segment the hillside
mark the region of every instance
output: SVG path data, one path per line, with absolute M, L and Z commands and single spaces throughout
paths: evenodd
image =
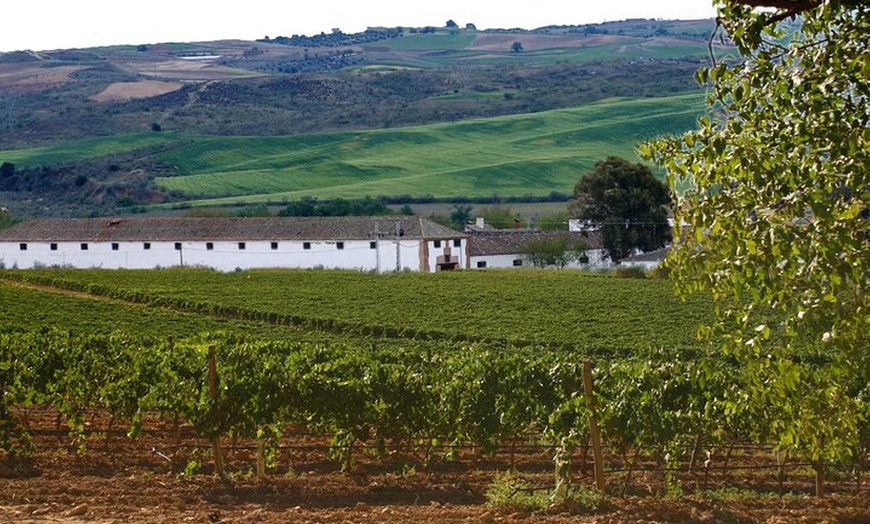
M 278 199 L 306 196 L 330 197 L 399 194 L 447 196 L 470 193 L 467 184 L 406 185 L 386 193 L 378 185 L 330 190 L 328 181 L 300 187 L 287 172 L 272 172 L 283 180 L 262 186 L 262 170 L 249 180 L 202 184 L 202 180 L 215 179 L 217 166 L 192 173 L 188 156 L 192 149 L 178 146 L 189 141 L 232 147 L 219 137 L 282 137 L 291 146 L 295 137 L 416 126 L 580 107 L 613 99 L 662 97 L 697 91 L 693 73 L 707 61 L 707 39 L 714 23 L 710 20 L 686 22 L 639 20 L 587 26 L 550 27 L 533 30 L 476 31 L 471 29 L 424 28 L 376 29 L 353 35 L 338 33 L 308 37 L 276 37 L 258 42 L 228 41 L 0 54 L 0 162 L 15 164 L 16 180 L 0 179 L 0 201 L 18 216 L 115 213 L 120 207 L 256 194 L 255 200 L 268 200 L 268 193 L 281 193 Z M 563 180 L 543 187 L 525 186 L 525 180 L 505 180 L 491 187 L 476 182 L 473 194 L 542 194 L 569 189 Z M 136 147 L 82 148 L 81 139 L 134 136 Z M 630 153 L 635 136 L 613 136 L 616 154 Z M 363 163 L 393 166 L 392 155 L 378 159 L 368 155 Z M 687 121 L 684 114 L 671 128 L 683 129 Z M 555 160 L 543 154 L 537 160 L 544 165 Z M 338 161 L 353 165 L 359 160 L 339 157 Z M 590 165 L 589 159 L 570 168 Z

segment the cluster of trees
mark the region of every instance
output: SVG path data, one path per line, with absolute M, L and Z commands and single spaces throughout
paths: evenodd
M 319 201 L 314 198 L 304 198 L 298 201 L 288 203 L 286 207 L 277 214 L 281 216 L 379 216 L 393 214 L 393 210 L 389 208 L 382 200 L 365 197 L 364 199 L 351 201 L 340 198 L 326 201 Z M 400 210 L 400 214 L 410 215 L 414 212 L 406 205 Z
M 346 34 L 337 29 L 329 33 L 322 32 L 315 36 L 295 35 L 290 37 L 280 36 L 273 38 L 266 37 L 257 41 L 301 47 L 327 47 L 359 45 L 401 37 L 404 31 L 400 26 L 396 28 L 369 28 L 362 32 Z

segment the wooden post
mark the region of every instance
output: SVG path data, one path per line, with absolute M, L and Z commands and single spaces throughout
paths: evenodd
M 213 402 L 213 409 L 217 411 L 217 403 L 219 391 L 216 356 L 216 349 L 214 344 L 208 345 L 208 375 L 209 395 Z M 224 477 L 224 468 L 222 451 L 220 441 L 220 434 L 213 436 L 212 443 L 214 461 L 215 473 L 222 478 Z
M 587 398 L 590 412 L 590 434 L 593 448 L 594 464 L 594 474 L 596 486 L 599 491 L 604 492 L 605 488 L 604 474 L 603 455 L 600 432 L 597 420 L 597 402 L 594 395 L 591 361 L 585 360 L 583 367 L 584 391 Z

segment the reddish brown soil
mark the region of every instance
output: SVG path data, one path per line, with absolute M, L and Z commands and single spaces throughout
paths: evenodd
M 811 496 L 811 478 L 798 468 L 790 473 L 780 493 L 774 470 L 743 470 L 720 475 L 683 474 L 684 496 L 666 498 L 660 471 L 635 472 L 626 497 L 621 496 L 624 473 L 609 474 L 608 489 L 613 495 L 606 508 L 590 515 L 568 506 L 534 514 L 486 505 L 485 493 L 495 474 L 515 468 L 535 485 L 547 485 L 552 480 L 549 449 L 520 447 L 513 453 L 504 449 L 492 457 L 464 449 L 457 460 L 436 459 L 428 468 L 422 464 L 423 452 L 412 450 L 376 457 L 370 450 L 357 452 L 354 470 L 347 474 L 326 457 L 323 439 L 297 434 L 283 439 L 276 466 L 262 479 L 255 478 L 255 456 L 249 442 L 227 443 L 227 476 L 223 480 L 214 476 L 206 446 L 187 431 L 176 432 L 166 423 L 151 423 L 140 437 L 131 441 L 119 430 L 105 431 L 108 424 L 92 425 L 86 453 L 76 453 L 63 429 L 58 433 L 53 416 L 41 412 L 29 418 L 38 452 L 26 459 L 3 457 L 0 463 L 0 522 L 33 523 L 174 523 L 178 522 L 265 523 L 455 523 L 537 522 L 552 523 L 817 523 L 870 523 L 870 490 L 843 476 L 829 483 L 830 496 L 818 498 Z M 184 475 L 185 468 L 195 449 L 201 449 L 202 466 L 194 475 Z M 577 482 L 590 484 L 591 480 L 579 472 Z M 770 457 L 756 457 L 756 464 Z

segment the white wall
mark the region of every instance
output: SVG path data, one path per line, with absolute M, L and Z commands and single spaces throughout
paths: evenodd
M 210 267 L 223 271 L 239 269 L 274 267 L 303 268 L 319 267 L 366 270 L 386 272 L 400 270 L 420 271 L 420 241 L 404 239 L 397 244 L 394 240 L 379 240 L 373 250 L 369 240 L 343 241 L 343 249 L 339 249 L 338 241 L 278 241 L 274 249 L 271 241 L 245 241 L 244 249 L 240 249 L 239 241 L 211 241 L 211 250 L 206 242 L 180 242 L 180 249 L 176 249 L 176 242 L 150 242 L 150 249 L 145 249 L 144 242 L 117 242 L 117 249 L 109 242 L 87 242 L 87 250 L 82 249 L 82 242 L 57 242 L 53 251 L 49 242 L 27 242 L 27 250 L 22 250 L 19 242 L 0 243 L 0 262 L 7 268 L 17 267 L 23 269 L 38 266 L 61 266 L 83 268 L 114 268 L 146 269 L 184 265 Z M 434 257 L 431 253 L 429 271 L 435 271 Z
M 502 255 L 472 256 L 470 262 L 470 267 L 477 270 L 479 262 L 486 262 L 485 268 L 505 268 L 528 267 L 534 267 L 532 263 L 525 254 L 506 254 Z M 578 269 L 600 269 L 612 267 L 611 263 L 605 256 L 603 250 L 587 250 L 586 253 L 589 258 L 588 263 L 572 262 L 565 268 Z M 514 265 L 514 260 L 522 260 L 522 266 Z

